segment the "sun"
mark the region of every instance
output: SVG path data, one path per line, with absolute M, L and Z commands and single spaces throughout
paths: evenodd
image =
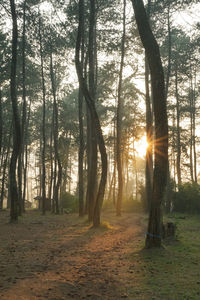
M 144 158 L 145 157 L 148 146 L 146 135 L 145 134 L 142 138 L 137 141 L 135 141 L 134 145 L 135 147 L 137 157 L 138 156 L 142 158 Z

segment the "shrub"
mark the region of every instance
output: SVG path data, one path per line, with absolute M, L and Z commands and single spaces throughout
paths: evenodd
M 174 194 L 173 201 L 173 210 L 177 212 L 186 213 L 200 213 L 200 185 L 196 183 L 184 183 L 184 184 L 178 186 L 179 189 L 177 193 L 176 191 Z
M 61 199 L 63 210 L 69 212 L 67 213 L 74 212 L 78 212 L 78 198 L 75 196 L 67 192 L 62 192 Z

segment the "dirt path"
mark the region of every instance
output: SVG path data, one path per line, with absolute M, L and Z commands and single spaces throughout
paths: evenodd
M 100 299 L 104 300 L 109 299 L 132 299 L 128 293 L 129 287 L 134 284 L 133 267 L 130 260 L 130 255 L 133 250 L 134 245 L 144 238 L 144 228 L 142 227 L 139 215 L 125 214 L 122 218 L 117 218 L 112 214 L 107 214 L 103 216 L 104 220 L 109 222 L 110 226 L 96 230 L 90 228 L 85 220 L 81 220 L 74 216 L 69 215 L 57 216 L 48 215 L 44 217 L 32 212 L 27 214 L 17 225 L 6 224 L 6 213 L 0 213 L 0 239 L 1 243 L 0 250 L 0 300 L 26 300 L 47 299 L 51 300 L 72 299 Z

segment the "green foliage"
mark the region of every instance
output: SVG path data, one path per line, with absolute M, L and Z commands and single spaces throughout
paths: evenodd
M 174 192 L 173 206 L 173 210 L 177 212 L 188 213 L 200 213 L 200 185 L 196 183 L 185 183 L 179 186 L 179 191 L 175 193 Z
M 75 196 L 67 192 L 62 192 L 61 197 L 62 206 L 64 211 L 65 212 L 67 213 L 78 212 L 78 198 Z

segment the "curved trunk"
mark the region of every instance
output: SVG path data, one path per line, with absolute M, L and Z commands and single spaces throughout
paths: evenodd
M 97 142 L 95 128 L 94 120 L 92 117 L 90 111 L 89 124 L 90 128 L 89 132 L 89 141 L 88 139 L 90 149 L 89 154 L 88 160 L 90 161 L 89 165 L 90 165 L 89 171 L 88 184 L 88 217 L 89 221 L 93 221 L 95 202 L 97 191 Z M 89 65 L 89 92 L 93 101 L 95 102 L 95 57 L 94 53 L 95 49 L 94 50 L 95 40 L 95 21 L 96 23 L 95 16 L 95 0 L 90 0 L 90 9 L 89 32 L 89 47 L 88 51 Z
M 78 76 L 79 84 L 84 96 L 92 118 L 94 123 L 99 148 L 101 156 L 102 167 L 102 171 L 101 176 L 99 187 L 95 204 L 93 222 L 94 227 L 98 227 L 100 224 L 100 214 L 104 196 L 107 177 L 107 157 L 105 145 L 99 119 L 95 106 L 94 101 L 91 96 L 88 89 L 85 79 L 84 79 L 81 67 L 80 58 L 81 33 L 81 29 L 83 25 L 83 16 L 84 0 L 79 0 L 79 22 L 77 38 L 76 44 L 75 61 L 77 74 Z
M 153 182 L 152 199 L 151 203 L 148 227 L 146 238 L 146 247 L 148 248 L 161 246 L 161 205 L 167 180 L 168 152 L 168 127 L 164 81 L 164 75 L 160 55 L 159 47 L 151 30 L 146 13 L 143 2 L 142 0 L 132 0 L 136 20 L 140 36 L 147 55 L 151 75 L 153 98 L 155 122 L 155 138 L 154 142 L 155 158 L 155 164 L 153 176 Z

